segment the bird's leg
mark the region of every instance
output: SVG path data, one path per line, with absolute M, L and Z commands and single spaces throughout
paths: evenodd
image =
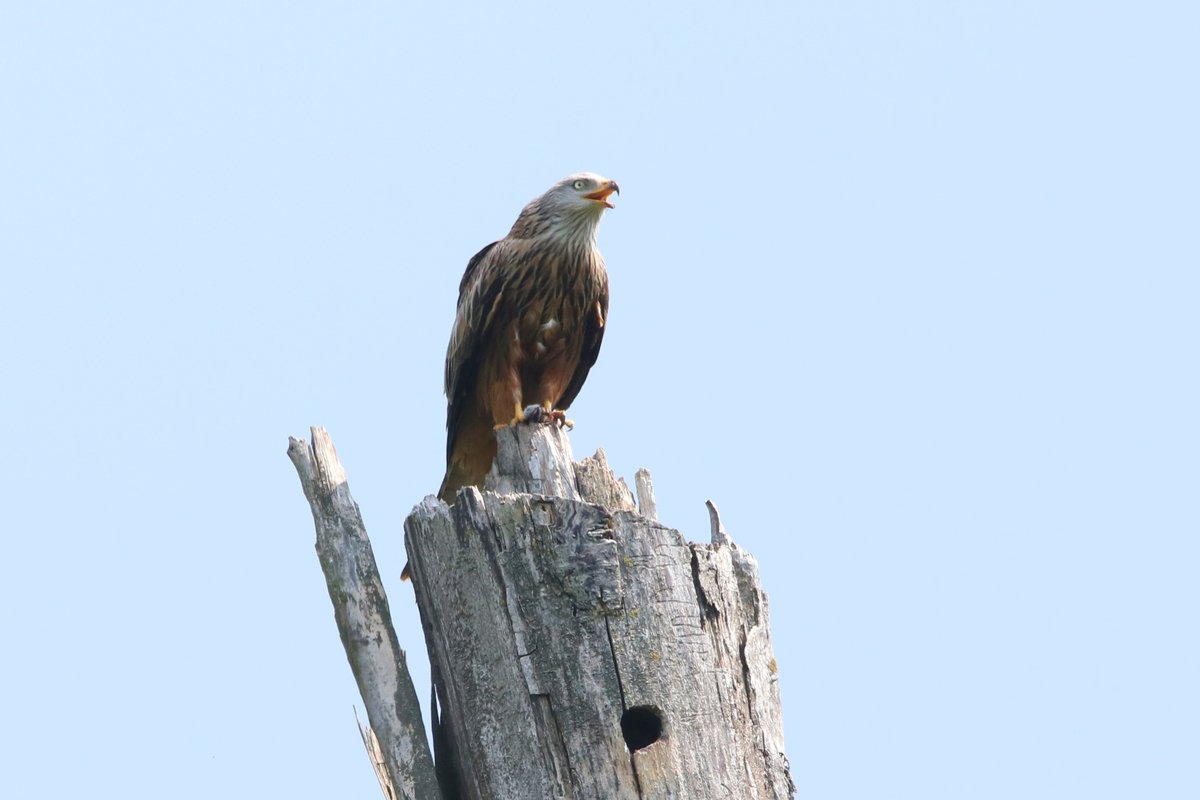
M 494 430 L 498 431 L 509 427 L 513 427 L 528 421 L 529 408 L 540 408 L 532 405 L 524 410 L 518 402 L 513 405 L 515 410 L 514 417 L 507 423 L 499 423 L 494 426 Z M 533 420 L 537 422 L 542 420 Z

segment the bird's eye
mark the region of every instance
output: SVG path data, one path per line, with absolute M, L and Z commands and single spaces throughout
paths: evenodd
M 576 190 L 581 190 L 586 187 L 586 182 L 583 180 L 576 180 L 573 185 Z

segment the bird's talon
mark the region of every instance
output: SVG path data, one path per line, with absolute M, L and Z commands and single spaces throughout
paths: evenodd
M 557 423 L 560 428 L 564 427 L 571 431 L 574 427 L 574 422 L 566 417 L 566 411 L 556 409 L 551 411 L 546 412 L 548 418 L 547 422 L 551 424 Z
M 571 430 L 574 426 L 574 422 L 566 417 L 566 411 L 555 409 L 551 410 L 539 405 L 530 405 L 523 409 L 521 417 L 512 421 L 511 425 L 524 424 L 538 424 L 557 425 Z M 497 430 L 507 426 L 499 425 Z

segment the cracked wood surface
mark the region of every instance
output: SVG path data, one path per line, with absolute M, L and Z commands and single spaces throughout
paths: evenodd
M 458 790 L 463 798 L 737 798 L 788 798 L 795 794 L 784 751 L 778 680 L 770 642 L 766 598 L 759 585 L 756 562 L 726 535 L 711 503 L 712 544 L 688 544 L 681 534 L 638 512 L 629 488 L 610 473 L 603 452 L 574 465 L 565 434 L 547 426 L 524 426 L 499 432 L 499 453 L 485 492 L 465 487 L 452 508 L 429 496 L 405 520 L 406 541 L 441 710 L 442 737 L 457 768 Z M 630 754 L 621 730 L 622 712 L 639 706 L 651 709 L 663 720 L 660 739 Z M 653 503 L 649 475 L 638 474 L 639 497 Z

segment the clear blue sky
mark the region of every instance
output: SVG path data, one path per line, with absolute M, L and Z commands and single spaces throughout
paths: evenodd
M 687 4 L 683 3 L 496 4 L 10 3 L 0 17 L 0 319 L 3 539 L 0 793 L 3 797 L 377 797 L 351 714 L 358 701 L 314 553 L 311 518 L 284 448 L 317 423 L 331 430 L 372 534 L 400 632 L 427 695 L 424 649 L 409 589 L 400 584 L 403 517 L 440 482 L 443 452 L 442 362 L 460 274 L 475 250 L 505 233 L 522 204 L 564 175 L 585 168 L 619 179 L 623 193 L 599 230 L 612 281 L 611 323 L 598 364 L 574 408 L 576 455 L 604 446 L 619 474 L 653 470 L 663 520 L 695 539 L 708 535 L 703 500 L 715 499 L 733 536 L 758 557 L 771 608 L 790 758 L 802 798 L 1200 798 L 1200 511 L 1198 12 L 1193 4 L 1080 2 Z

